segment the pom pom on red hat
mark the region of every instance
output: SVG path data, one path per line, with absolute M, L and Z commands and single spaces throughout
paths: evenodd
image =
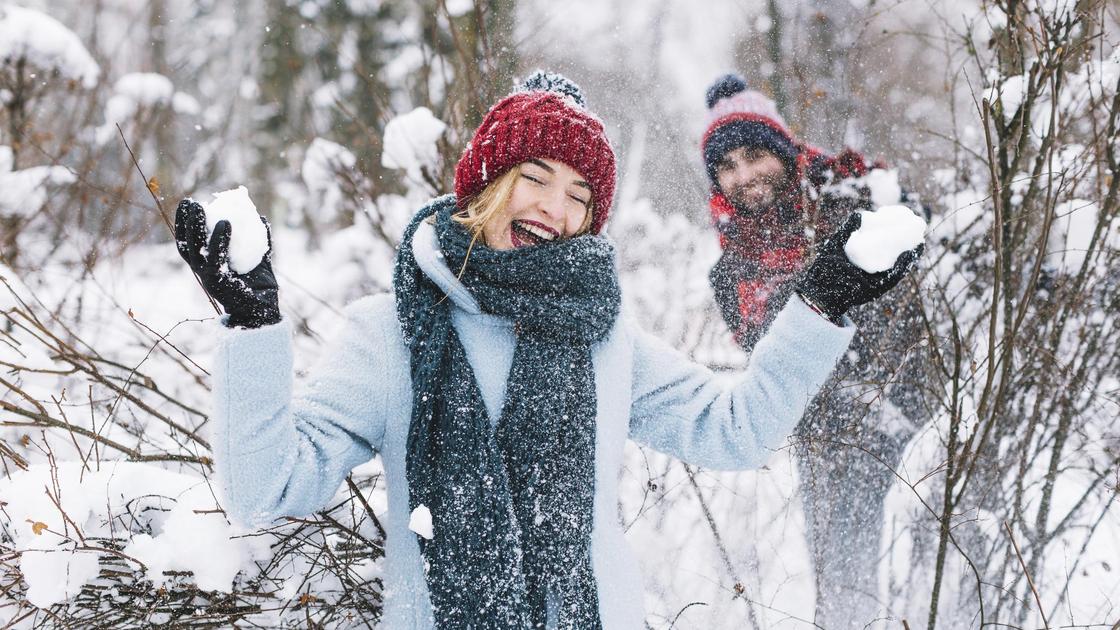
M 586 102 L 578 86 L 559 74 L 537 71 L 523 82 L 518 90 L 497 102 L 487 113 L 457 164 L 455 175 L 455 190 L 459 207 L 464 209 L 488 185 L 514 166 L 533 158 L 551 159 L 567 164 L 583 176 L 591 186 L 593 200 L 592 233 L 598 234 L 608 218 L 616 183 L 616 162 L 614 152 L 601 122 L 586 109 Z

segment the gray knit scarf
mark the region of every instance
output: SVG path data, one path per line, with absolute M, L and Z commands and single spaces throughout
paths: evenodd
M 424 504 L 432 514 L 434 538 L 417 537 L 426 563 L 426 579 L 438 629 L 544 629 L 551 600 L 561 629 L 601 629 L 590 550 L 595 484 L 596 395 L 591 349 L 612 327 L 619 312 L 620 296 L 612 246 L 602 237 L 588 236 L 501 252 L 475 243 L 460 279 L 485 311 L 515 321 L 516 345 L 501 416 L 494 430 L 470 364 L 450 318 L 451 301 L 417 266 L 411 240 L 421 222 L 434 214 L 436 234 L 446 264 L 457 274 L 463 267 L 472 237 L 451 217 L 457 206 L 453 196 L 444 196 L 420 210 L 406 230 L 396 260 L 394 283 L 399 320 L 411 355 L 413 401 L 406 465 L 412 511 Z

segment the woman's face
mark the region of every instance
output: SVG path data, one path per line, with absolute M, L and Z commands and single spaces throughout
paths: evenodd
M 493 249 L 503 250 L 536 245 L 577 235 L 587 219 L 592 198 L 591 186 L 578 172 L 561 162 L 542 158 L 529 160 L 519 165 L 520 172 L 506 208 L 498 213 L 483 227 L 482 232 L 486 245 Z

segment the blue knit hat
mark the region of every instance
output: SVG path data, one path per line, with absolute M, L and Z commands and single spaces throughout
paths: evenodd
M 797 157 L 799 150 L 796 142 L 788 130 L 773 100 L 758 91 L 748 89 L 745 79 L 736 74 L 728 74 L 719 78 L 707 89 L 706 96 L 710 122 L 702 141 L 703 156 L 707 173 L 712 185 L 718 188 L 717 171 L 718 164 L 729 151 L 740 147 L 761 148 L 773 153 L 784 165 L 788 175 L 795 176 Z

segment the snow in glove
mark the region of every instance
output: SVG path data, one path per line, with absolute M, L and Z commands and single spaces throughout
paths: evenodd
M 885 271 L 873 273 L 864 270 L 850 261 L 843 250 L 848 239 L 861 225 L 861 214 L 854 211 L 837 231 L 822 244 L 815 259 L 797 285 L 796 291 L 811 305 L 818 308 L 833 321 L 837 321 L 851 308 L 877 299 L 896 285 L 913 266 L 925 248 L 921 244 L 900 254 L 891 268 Z
M 232 227 L 228 220 L 218 221 L 208 242 L 205 215 L 202 206 L 190 199 L 184 199 L 178 206 L 176 213 L 175 232 L 178 251 L 201 281 L 204 288 L 214 300 L 220 303 L 228 315 L 226 326 L 233 327 L 254 328 L 279 322 L 281 318 L 278 303 L 278 288 L 271 264 L 271 236 L 267 219 L 260 217 L 268 232 L 268 251 L 257 266 L 245 274 L 236 274 L 229 265 L 229 251 Z

